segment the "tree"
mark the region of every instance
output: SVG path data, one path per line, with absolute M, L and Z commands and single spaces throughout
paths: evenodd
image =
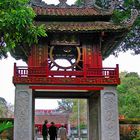
M 0 98 L 0 118 L 6 118 L 13 117 L 14 112 L 13 109 L 13 105 L 7 103 L 5 99 L 1 97 Z
M 18 51 L 19 55 L 21 50 L 23 51 L 25 48 L 25 47 L 29 46 L 29 47 L 33 44 L 38 42 L 38 37 L 42 36 L 46 36 L 46 34 L 45 29 L 43 25 L 39 26 L 36 26 L 34 23 L 35 13 L 31 7 L 29 1 L 27 0 L 0 0 L 0 58 L 5 57 L 7 57 L 7 51 L 8 51 L 14 56 L 15 51 Z M 16 56 L 14 57 L 18 59 L 23 58 L 20 55 L 18 56 Z
M 79 105 L 79 116 L 80 124 L 79 124 L 81 129 L 82 126 L 87 126 L 87 100 L 86 99 L 72 99 L 74 100 L 73 105 L 72 113 L 70 117 L 70 122 L 73 124 L 78 125 L 78 107 Z M 79 100 L 79 104 L 78 105 L 78 100 Z
M 135 55 L 140 54 L 140 39 L 139 41 L 140 35 L 140 16 L 138 16 L 138 17 L 129 33 L 127 35 L 124 40 L 116 50 L 114 53 L 117 54 L 120 52 L 126 52 L 127 50 L 131 50 Z M 140 1 L 138 0 L 129 0 L 127 1 L 123 0 L 119 0 L 120 2 L 117 6 L 114 12 L 113 20 L 117 23 L 123 21 L 125 19 L 129 18 L 131 11 L 131 9 L 137 9 L 140 13 Z
M 0 97 L 0 113 L 1 115 L 0 116 L 1 118 L 6 116 L 7 112 L 7 108 L 6 104 L 7 104 L 6 100 L 4 98 Z
M 124 39 L 124 41 L 119 45 L 117 49 L 112 52 L 113 54 L 117 56 L 119 53 L 120 52 L 125 52 L 129 50 L 131 50 L 135 55 L 140 54 L 140 22 L 140 17 L 139 15 L 133 26 L 131 30 Z M 115 9 L 112 17 L 112 21 L 116 23 L 121 23 L 125 19 L 129 19 L 131 14 L 131 9 L 137 9 L 140 13 L 140 0 L 116 0 L 114 1 L 117 1 L 117 6 L 116 4 Z M 106 9 L 108 9 L 110 6 L 110 2 L 114 0 L 112 0 L 95 0 L 95 4 L 100 7 Z M 77 0 L 76 3 L 78 5 L 83 5 L 84 0 Z
M 73 107 L 73 100 L 71 99 L 63 99 L 60 101 L 58 101 L 58 110 L 64 112 L 71 112 Z
M 140 78 L 138 74 L 134 72 L 129 73 L 125 72 L 124 72 L 120 74 L 121 76 L 121 83 L 117 88 L 119 100 L 119 114 L 123 115 L 127 118 L 133 118 L 140 117 L 140 107 L 139 109 L 140 103 Z
M 70 113 L 70 117 L 69 120 L 70 118 L 70 123 L 74 125 L 75 126 L 79 124 L 77 123 L 78 117 L 78 99 L 63 99 L 60 101 L 58 101 L 58 110 L 62 111 L 63 112 L 68 112 Z M 80 126 L 86 126 L 87 124 L 87 107 L 86 100 L 79 99 L 79 110 L 80 108 L 79 112 Z

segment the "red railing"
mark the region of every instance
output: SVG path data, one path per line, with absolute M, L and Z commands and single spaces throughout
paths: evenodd
M 119 75 L 118 66 L 117 64 L 116 68 L 88 68 L 87 71 L 86 76 L 91 77 L 89 76 L 100 77 L 100 76 L 103 77 L 104 76 L 106 78 L 112 77 L 116 77 L 116 79 Z
M 119 69 L 117 64 L 116 67 L 117 68 L 87 68 L 86 72 L 82 71 L 61 71 L 53 70 L 49 70 L 45 67 L 34 67 L 20 66 L 16 66 L 16 63 L 14 66 L 14 78 L 30 78 L 41 77 L 45 78 L 46 76 L 46 79 L 51 78 L 69 78 L 96 78 L 98 80 L 102 78 L 109 79 L 113 79 L 117 81 L 119 84 Z
M 17 77 L 41 77 L 46 76 L 46 67 L 32 67 L 22 66 L 18 66 L 18 68 L 15 64 L 14 69 L 14 76 Z

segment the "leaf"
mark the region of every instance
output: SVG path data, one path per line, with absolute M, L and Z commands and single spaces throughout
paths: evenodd
M 36 15 L 33 9 L 28 4 L 29 0 L 0 0 L 0 36 L 2 32 L 4 35 L 4 39 L 7 45 L 6 50 L 15 55 L 13 56 L 19 59 L 24 59 L 20 52 L 19 51 L 18 47 L 24 46 L 25 44 L 30 47 L 33 43 L 34 44 L 38 42 L 38 37 L 44 37 L 47 35 L 44 26 L 38 26 L 34 25 L 34 19 Z M 3 56 L 3 55 L 0 51 L 0 56 Z M 14 51 L 11 50 L 15 49 L 14 50 Z M 15 56 L 17 55 L 18 57 Z M 1 58 L 3 57 L 0 57 Z
M 1 133 L 6 130 L 13 127 L 13 126 L 12 122 L 7 121 L 9 122 L 4 121 L 6 122 L 1 123 L 0 126 L 0 133 Z

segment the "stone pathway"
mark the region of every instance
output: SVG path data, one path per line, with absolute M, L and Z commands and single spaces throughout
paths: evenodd
M 38 138 L 35 140 L 43 140 L 43 138 Z M 69 139 L 72 140 L 80 140 L 77 138 L 73 138 L 75 139 Z M 82 139 L 81 137 L 81 140 L 88 140 L 86 139 Z M 48 138 L 48 140 L 49 140 L 49 139 Z M 59 139 L 58 138 L 58 140 L 59 140 Z

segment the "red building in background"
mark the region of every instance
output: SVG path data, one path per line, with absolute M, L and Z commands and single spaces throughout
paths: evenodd
M 59 111 L 55 110 L 35 110 L 35 127 L 37 127 L 40 134 L 42 129 L 42 125 L 44 122 L 44 120 L 48 120 L 48 122 L 47 126 L 49 127 L 51 124 L 49 123 L 54 122 L 56 127 L 58 128 L 62 125 L 64 125 L 67 129 L 69 117 L 69 113 L 63 113 Z

